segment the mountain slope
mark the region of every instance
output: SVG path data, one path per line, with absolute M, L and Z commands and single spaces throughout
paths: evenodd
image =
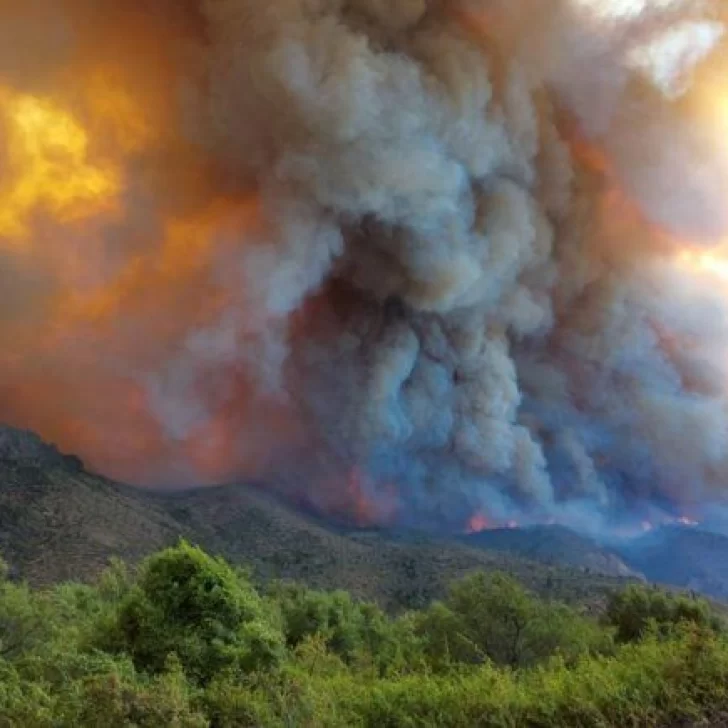
M 640 572 L 632 568 L 616 553 L 601 546 L 595 541 L 579 534 L 565 527 L 556 525 L 546 525 L 511 529 L 499 529 L 485 531 L 465 537 L 464 542 L 477 547 L 493 551 L 505 552 L 548 564 L 572 567 L 612 576 L 642 578 Z
M 29 433 L 0 429 L 0 550 L 16 572 L 38 584 L 96 574 L 114 554 L 133 561 L 175 540 L 180 535 L 180 527 L 166 512 L 132 489 L 118 486 L 104 479 L 87 474 L 76 459 L 64 457 Z
M 728 537 L 693 527 L 669 526 L 657 530 L 625 546 L 622 550 L 622 555 L 634 568 L 639 569 L 652 581 L 670 584 L 699 592 L 724 600 L 728 600 Z
M 134 561 L 183 537 L 239 563 L 250 564 L 260 579 L 292 578 L 320 588 L 344 588 L 361 597 L 375 599 L 387 607 L 418 606 L 441 594 L 450 581 L 474 569 L 501 569 L 512 573 L 530 587 L 568 600 L 597 605 L 620 580 L 537 563 L 505 552 L 489 551 L 460 542 L 417 535 L 364 532 L 349 533 L 332 528 L 288 507 L 260 489 L 244 485 L 205 488 L 173 494 L 152 493 L 123 486 L 85 472 L 77 459 L 64 456 L 31 434 L 0 427 L 0 549 L 17 575 L 39 585 L 60 580 L 94 578 L 113 555 Z

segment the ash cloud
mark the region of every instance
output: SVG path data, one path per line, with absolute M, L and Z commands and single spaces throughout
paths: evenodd
M 716 246 L 727 232 L 728 152 L 717 129 L 705 129 L 689 100 L 713 54 L 721 58 L 722 23 L 717 2 L 623 3 L 592 0 L 490 1 L 380 0 L 208 0 L 177 5 L 136 2 L 126 26 L 156 36 L 172 60 L 141 91 L 173 89 L 153 118 L 169 124 L 174 142 L 159 142 L 136 162 L 152 191 L 140 203 L 146 228 L 202 199 L 255 196 L 255 218 L 215 230 L 202 281 L 187 281 L 188 306 L 166 297 L 156 316 L 182 322 L 173 341 L 161 346 L 145 310 L 118 314 L 112 369 L 125 371 L 142 391 L 155 436 L 176 445 L 161 458 L 177 458 L 191 436 L 212 421 L 225 447 L 213 447 L 209 455 L 227 476 L 260 474 L 324 511 L 341 502 L 352 468 L 365 472 L 358 492 L 385 521 L 457 529 L 475 512 L 534 521 L 556 518 L 595 529 L 647 508 L 693 508 L 724 499 L 728 462 L 726 407 L 728 300 L 720 286 L 681 266 L 677 253 L 690 242 Z M 112 32 L 83 3 L 66 6 L 67 21 L 82 36 L 85 64 L 101 53 L 87 36 Z M 170 158 L 210 171 L 202 188 L 185 181 L 183 193 L 165 165 Z M 105 233 L 105 250 L 123 258 L 130 222 L 117 223 L 113 246 Z M 215 314 L 199 322 L 192 300 L 219 297 Z M 73 349 L 47 356 L 62 368 L 74 366 Z M 73 415 L 98 426 L 93 413 L 83 408 Z M 122 34 L 113 53 L 132 53 Z M 109 416 L 99 424 L 111 434 L 117 426 Z

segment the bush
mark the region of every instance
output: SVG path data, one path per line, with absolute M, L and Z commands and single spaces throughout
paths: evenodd
M 423 726 L 564 727 L 680 724 L 710 719 L 721 725 L 728 714 L 728 641 L 708 603 L 633 586 L 613 596 L 601 624 L 561 604 L 540 600 L 507 576 L 476 574 L 453 585 L 445 600 L 393 619 L 373 604 L 361 603 L 342 592 L 329 593 L 278 583 L 261 596 L 246 573 L 183 542 L 150 558 L 134 573 L 117 561 L 92 585 L 65 584 L 46 591 L 0 582 L 0 728 L 225 727 L 306 726 L 326 728 Z
M 262 600 L 250 583 L 240 580 L 232 569 L 222 560 L 209 557 L 200 550 L 182 542 L 177 547 L 166 550 L 154 556 L 143 565 L 137 585 L 131 591 L 120 608 L 116 624 L 117 647 L 131 655 L 137 667 L 154 675 L 162 672 L 170 655 L 176 655 L 187 674 L 197 682 L 206 683 L 220 671 L 232 668 L 245 672 L 275 668 L 283 657 L 283 639 L 280 632 L 265 613 Z
M 690 624 L 718 631 L 722 629 L 721 621 L 713 612 L 707 600 L 671 595 L 656 589 L 651 589 L 641 585 L 631 585 L 625 589 L 614 594 L 609 601 L 604 621 L 616 628 L 616 639 L 622 643 L 640 640 L 652 629 L 663 635 L 669 634 L 676 626 L 683 624 Z
M 55 624 L 59 617 L 55 612 L 50 601 L 46 596 L 34 592 L 26 585 L 17 585 L 6 581 L 0 584 L 0 658 L 13 661 L 32 651 L 45 648 L 52 637 Z
M 392 621 L 374 604 L 356 602 L 349 594 L 340 591 L 328 593 L 308 589 L 299 585 L 278 583 L 271 588 L 270 594 L 280 613 L 286 641 L 289 648 L 294 649 L 311 638 L 320 638 L 327 649 L 350 665 L 356 662 L 361 666 L 366 664 L 381 676 L 393 671 L 404 670 L 409 662 L 416 659 L 419 647 L 411 620 Z
M 455 664 L 481 664 L 488 661 L 512 668 L 531 666 L 559 653 L 571 662 L 585 653 L 609 651 L 611 642 L 610 635 L 565 605 L 540 601 L 511 578 L 500 574 L 489 576 L 479 572 L 453 585 L 445 602 L 435 604 L 423 613 L 418 622 L 418 631 L 426 643 L 426 652 L 433 667 L 439 669 Z

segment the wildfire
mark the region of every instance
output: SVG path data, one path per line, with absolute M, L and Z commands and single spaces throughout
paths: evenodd
M 143 159 L 161 154 L 176 134 L 169 128 L 165 140 L 158 135 L 159 119 L 151 118 L 119 76 L 101 67 L 77 75 L 73 94 L 33 95 L 0 85 L 0 256 L 0 268 L 48 282 L 32 288 L 32 297 L 17 301 L 18 315 L 0 316 L 0 339 L 14 342 L 11 350 L 0 352 L 0 398 L 3 403 L 2 418 L 39 432 L 107 474 L 126 480 L 152 479 L 169 462 L 187 463 L 200 480 L 217 480 L 262 458 L 262 452 L 237 444 L 231 434 L 235 424 L 251 414 L 250 387 L 234 361 L 216 368 L 215 381 L 231 390 L 224 402 L 201 381 L 183 382 L 193 420 L 181 435 L 165 435 L 150 398 L 149 378 L 162 377 L 174 351 L 182 351 L 195 331 L 210 327 L 214 330 L 229 304 L 229 290 L 215 281 L 216 258 L 227 245 L 239 245 L 262 230 L 257 194 L 220 194 L 206 182 L 204 166 L 189 152 L 181 151 L 185 174 L 165 173 L 155 161 L 145 179 Z M 285 435 L 294 427 L 274 407 L 258 415 L 256 424 Z M 12 278 L 1 279 L 0 286 L 12 294 Z M 156 216 L 139 217 L 146 204 Z M 136 195 L 132 208 L 126 197 Z
M 274 306 L 253 310 L 250 278 L 237 269 L 256 269 L 242 254 L 251 246 L 282 245 L 260 267 L 282 271 L 281 286 L 300 287 L 302 297 L 335 277 L 344 289 L 351 282 L 307 243 L 287 214 L 281 215 L 290 226 L 278 239 L 270 233 L 269 211 L 279 202 L 299 205 L 310 234 L 317 235 L 319 222 L 355 228 L 359 209 L 368 216 L 369 202 L 339 204 L 327 184 L 309 186 L 308 154 L 321 148 L 325 165 L 348 144 L 366 152 L 367 104 L 331 112 L 331 142 L 314 134 L 316 104 L 304 106 L 305 95 L 320 89 L 338 104 L 349 98 L 328 79 L 325 64 L 287 90 L 298 111 L 282 126 L 261 130 L 241 98 L 256 98 L 262 109 L 282 64 L 275 61 L 254 79 L 235 69 L 236 52 L 254 36 L 224 37 L 226 9 L 167 1 L 153 10 L 138 3 L 112 3 L 101 12 L 88 3 L 62 2 L 74 40 L 38 72 L 2 73 L 0 100 L 0 338 L 13 344 L 0 350 L 0 420 L 39 431 L 106 474 L 139 483 L 177 462 L 196 481 L 217 481 L 252 471 L 267 456 L 265 441 L 305 439 L 293 405 L 263 403 L 262 388 L 251 373 L 259 350 L 270 344 L 281 361 L 323 318 L 315 300 L 289 318 L 290 338 L 268 342 Z M 573 121 L 564 130 L 586 191 L 589 225 L 582 245 L 554 247 L 554 271 L 562 251 L 580 259 L 582 273 L 589 279 L 591 262 L 615 269 L 615 278 L 646 256 L 642 234 L 684 271 L 723 288 L 728 280 L 728 243 L 707 250 L 651 225 L 624 173 L 604 139 L 585 139 Z M 492 104 L 494 123 L 502 124 L 514 144 L 535 145 L 540 107 L 552 109 L 547 78 L 532 111 L 524 96 L 532 74 L 511 74 L 508 56 L 537 37 L 553 8 L 534 10 L 523 2 L 514 14 L 505 3 L 491 3 L 485 11 L 455 4 L 448 11 L 487 51 L 489 89 L 459 83 L 460 41 L 432 48 L 445 54 L 429 93 L 442 93 L 447 108 L 468 110 L 467 93 L 476 92 L 473 109 Z M 400 495 L 395 486 L 375 483 L 347 461 L 331 479 L 332 510 L 365 526 L 396 521 Z M 702 85 L 699 95 L 676 110 L 694 116 L 712 138 L 723 139 L 728 125 L 728 97 L 720 85 Z M 486 506 L 457 527 L 474 534 L 492 528 L 518 528 L 518 522 L 495 519 Z M 438 146 L 457 148 L 453 169 L 460 163 L 470 121 L 456 119 Z M 668 358 L 685 346 L 685 340 L 658 321 L 654 326 Z M 534 148 L 522 160 L 543 156 L 544 175 L 533 166 L 534 204 L 541 205 L 535 182 L 551 183 L 550 162 Z M 319 305 L 337 309 L 347 293 L 325 291 Z M 399 175 L 377 162 L 370 173 L 386 172 L 381 192 Z M 247 327 L 254 317 L 267 338 L 261 345 Z M 507 175 L 521 168 L 515 161 L 496 165 Z M 361 188 L 377 183 L 364 168 Z M 298 24 L 282 22 L 281 39 Z M 341 243 L 338 239 L 326 255 L 340 255 Z M 268 41 L 261 23 L 261 60 Z M 300 7 L 301 19 L 308 18 L 311 9 Z M 340 270 L 348 269 L 348 246 Z M 411 275 L 403 260 L 402 281 Z M 579 380 L 570 383 L 578 400 Z M 288 245 L 297 250 L 284 261 Z M 392 270 L 392 287 L 401 274 Z M 430 199 L 426 183 L 420 196 Z
M 108 209 L 113 205 L 120 191 L 121 185 L 117 171 L 112 166 L 92 163 L 89 158 L 89 141 L 86 133 L 69 112 L 58 106 L 54 101 L 16 93 L 9 89 L 0 87 L 0 128 L 4 127 L 7 140 L 5 152 L 5 172 L 0 182 L 0 245 L 28 243 L 31 232 L 29 218 L 38 211 L 46 211 L 59 223 L 69 223 Z
M 482 512 L 478 512 L 471 517 L 467 525 L 466 533 L 471 534 L 475 534 L 492 528 L 491 524 L 487 517 Z
M 519 528 L 520 524 L 515 520 L 510 520 L 496 524 L 492 521 L 480 510 L 472 516 L 468 522 L 465 531 L 468 534 L 476 534 L 488 530 L 496 530 L 503 529 L 514 530 Z

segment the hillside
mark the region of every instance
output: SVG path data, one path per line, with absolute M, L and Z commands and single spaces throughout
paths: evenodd
M 710 595 L 721 600 L 728 600 L 728 537 L 701 529 L 669 526 L 646 535 L 622 549 L 622 556 L 636 568 L 641 570 L 653 581 L 669 583 L 679 587 Z
M 508 552 L 483 550 L 475 544 L 416 535 L 369 532 L 348 533 L 334 529 L 283 504 L 260 489 L 247 485 L 233 485 L 168 494 L 133 489 L 85 472 L 77 459 L 62 455 L 33 435 L 5 428 L 0 430 L 0 549 L 16 575 L 39 585 L 70 579 L 90 579 L 99 572 L 113 555 L 134 561 L 183 537 L 235 562 L 251 565 L 258 579 L 291 578 L 322 588 L 344 588 L 361 597 L 376 599 L 387 607 L 418 606 L 443 593 L 445 585 L 474 569 L 498 569 L 512 573 L 525 584 L 542 593 L 596 605 L 602 601 L 605 593 L 622 580 L 577 569 L 544 565 Z
M 578 534 L 566 527 L 555 525 L 547 525 L 512 529 L 498 529 L 485 531 L 464 537 L 463 542 L 469 545 L 488 550 L 508 553 L 544 563 L 563 566 L 569 566 L 611 576 L 624 577 L 643 578 L 639 572 L 629 566 L 619 555 L 588 538 Z
M 120 555 L 130 560 L 136 560 L 155 548 L 159 548 L 178 537 L 179 527 L 161 508 L 157 508 L 134 490 L 122 487 L 84 472 L 80 461 L 62 455 L 32 434 L 2 428 L 0 432 L 0 550 L 17 574 L 38 584 L 92 575 L 100 570 L 112 555 Z

